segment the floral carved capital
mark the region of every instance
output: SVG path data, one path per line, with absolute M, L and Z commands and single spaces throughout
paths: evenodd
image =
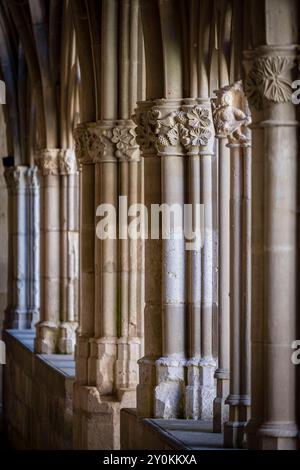
M 261 57 L 255 59 L 244 83 L 245 88 L 245 92 L 250 104 L 258 110 L 263 109 L 263 99 L 277 103 L 282 103 L 290 101 L 292 93 L 291 80 L 288 73 L 294 66 L 294 59 L 290 57 L 274 56 L 267 57 Z
M 104 146 L 103 161 L 105 161 L 111 157 L 113 157 L 121 161 L 135 161 L 139 160 L 139 147 L 137 143 L 137 136 L 134 122 L 130 120 L 125 121 L 119 120 L 121 121 L 113 121 L 109 126 L 109 122 L 105 122 L 101 130 L 101 136 Z
M 191 153 L 196 153 L 199 151 L 205 150 L 210 143 L 214 135 L 212 121 L 211 111 L 210 107 L 202 105 L 186 106 L 177 106 L 177 109 L 171 112 L 163 106 L 154 105 L 150 110 L 136 114 L 138 141 L 143 151 L 155 151 L 160 154 L 167 153 L 177 152 L 180 154 Z

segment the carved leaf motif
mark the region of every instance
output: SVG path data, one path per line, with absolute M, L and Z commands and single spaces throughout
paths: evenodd
M 257 109 L 262 109 L 263 101 L 263 97 L 270 101 L 281 103 L 290 101 L 292 92 L 291 84 L 290 80 L 284 77 L 283 73 L 292 63 L 289 58 L 285 57 L 273 56 L 275 57 L 261 58 L 256 60 L 245 81 L 245 91 L 250 103 Z
M 199 106 L 194 107 L 191 111 L 187 113 L 188 123 L 192 128 L 198 128 L 203 127 L 203 128 L 207 127 L 211 124 L 211 120 L 209 118 L 209 112 L 207 108 L 203 108 Z
M 191 137 L 191 144 L 194 146 L 203 145 L 207 145 L 209 140 L 211 136 L 211 131 L 210 133 L 209 129 L 199 128 L 194 128 L 196 129 L 192 129 L 190 133 Z

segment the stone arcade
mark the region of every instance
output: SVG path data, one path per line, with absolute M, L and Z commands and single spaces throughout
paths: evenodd
M 0 77 L 6 86 L 6 103 L 0 105 L 0 214 L 1 218 L 0 289 L 2 336 L 6 351 L 2 392 L 4 433 L 14 449 L 170 449 L 205 448 L 300 449 L 299 436 L 299 300 L 299 107 L 291 99 L 299 73 L 299 2 L 295 0 L 0 0 Z M 180 208 L 177 227 L 159 228 L 158 237 L 150 236 L 157 228 L 149 215 L 147 237 L 121 236 L 138 213 L 128 213 L 128 207 L 138 207 L 148 215 L 161 206 Z M 203 242 L 187 250 L 183 211 L 189 204 L 195 221 L 197 207 L 204 207 L 202 226 Z M 115 208 L 116 237 L 99 237 L 105 207 Z

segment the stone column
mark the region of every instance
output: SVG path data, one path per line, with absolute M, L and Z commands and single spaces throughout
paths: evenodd
M 58 352 L 65 354 L 73 354 L 75 346 L 75 332 L 78 325 L 78 298 L 79 268 L 79 242 L 78 209 L 79 179 L 75 154 L 74 149 L 62 149 L 59 154 L 60 186 L 60 227 L 61 231 L 60 246 L 61 252 L 60 256 L 61 262 L 60 268 L 61 284 L 61 297 L 60 322 L 58 336 Z
M 225 402 L 229 392 L 229 368 L 230 316 L 229 290 L 230 278 L 230 225 L 229 206 L 230 184 L 230 159 L 229 150 L 226 146 L 227 140 L 227 136 L 221 134 L 217 134 L 218 144 L 218 368 L 216 369 L 215 376 L 217 383 L 217 395 L 214 401 L 213 420 L 213 426 L 214 432 L 222 432 L 224 423 L 228 421 L 229 413 L 229 407 Z
M 215 395 L 214 375 L 216 364 L 212 349 L 212 316 L 213 262 L 212 191 L 211 158 L 213 154 L 214 134 L 209 100 L 205 99 L 189 100 L 185 99 L 182 108 L 186 114 L 186 125 L 189 136 L 185 144 L 191 170 L 187 184 L 191 197 L 189 201 L 193 206 L 194 217 L 199 217 L 201 225 L 201 231 L 199 241 L 188 254 L 190 258 L 189 291 L 192 295 L 189 316 L 189 358 L 187 364 L 187 382 L 185 398 L 186 409 L 185 414 L 187 418 L 211 420 L 213 415 L 213 402 Z M 202 204 L 202 208 L 197 215 L 197 205 Z
M 291 360 L 291 346 L 296 333 L 297 306 L 296 302 L 297 282 L 296 270 L 297 264 L 297 200 L 298 122 L 296 118 L 296 106 L 291 103 L 291 86 L 297 49 L 293 46 L 260 46 L 253 51 L 245 54 L 247 75 L 245 82 L 245 89 L 249 102 L 253 119 L 253 171 L 252 186 L 253 200 L 252 231 L 253 269 L 252 326 L 251 419 L 247 427 L 247 444 L 250 449 L 296 449 L 298 433 L 296 401 L 296 369 Z
M 94 263 L 95 251 L 95 173 L 94 158 L 100 152 L 102 145 L 99 138 L 88 129 L 94 125 L 88 123 L 86 124 L 80 124 L 75 130 L 74 134 L 76 155 L 80 176 L 80 219 L 79 223 L 80 227 L 80 263 L 79 316 L 79 325 L 77 333 L 76 350 L 76 383 L 88 384 L 88 361 L 90 353 L 90 349 L 89 340 L 94 336 L 95 296 L 95 267 Z
M 28 168 L 27 177 L 28 205 L 28 267 L 29 271 L 28 288 L 28 310 L 31 320 L 32 328 L 39 321 L 40 313 L 40 187 L 38 171 L 38 167 L 34 166 Z
M 249 418 L 250 396 L 250 329 L 251 307 L 251 210 L 250 205 L 251 197 L 250 186 L 251 176 L 249 132 L 246 128 L 251 121 L 247 101 L 244 94 L 241 82 L 237 82 L 233 85 L 227 86 L 216 92 L 217 96 L 215 103 L 214 117 L 217 134 L 228 136 L 228 146 L 230 150 L 230 327 L 230 393 L 226 401 L 229 406 L 229 421 L 225 422 L 224 433 L 224 442 L 226 447 L 241 447 L 243 442 L 244 428 Z
M 60 316 L 60 192 L 59 169 L 59 149 L 47 149 L 40 151 L 37 160 L 37 164 L 40 168 L 41 188 L 41 303 L 40 320 L 36 327 L 35 351 L 39 353 L 50 354 L 55 353 L 57 349 L 57 341 Z
M 162 272 L 161 268 L 162 258 L 162 251 L 161 230 L 157 238 L 151 237 L 151 232 L 153 228 L 151 222 L 151 204 L 161 204 L 161 183 L 160 162 L 156 153 L 154 128 L 155 122 L 152 110 L 153 103 L 151 100 L 138 102 L 138 107 L 134 118 L 137 125 L 137 141 L 141 149 L 144 162 L 144 203 L 147 210 L 146 216 L 148 217 L 148 236 L 145 241 L 145 303 L 144 314 L 145 348 L 144 356 L 138 361 L 139 365 L 139 383 L 137 387 L 137 406 L 139 417 L 155 417 L 155 407 L 154 392 L 156 385 L 156 369 L 155 362 L 162 356 L 162 333 L 161 310 L 162 282 Z
M 74 151 L 70 149 L 46 149 L 39 152 L 37 162 L 40 169 L 41 183 L 41 310 L 40 321 L 36 326 L 36 335 L 35 346 L 36 352 L 45 354 L 60 353 L 69 354 L 73 353 L 75 344 L 75 330 L 77 326 L 78 242 L 77 212 L 78 214 L 77 197 L 78 191 L 76 161 Z
M 28 248 L 28 201 L 27 182 L 28 166 L 17 166 L 15 167 L 6 167 L 4 173 L 8 189 L 9 212 L 11 221 L 9 237 L 10 237 L 12 263 L 11 278 L 12 285 L 11 294 L 11 299 L 6 310 L 5 325 L 6 328 L 20 329 L 27 329 L 32 327 L 32 319 L 29 314 L 28 309 Z

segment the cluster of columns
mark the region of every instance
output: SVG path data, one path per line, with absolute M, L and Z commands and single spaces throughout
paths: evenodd
M 131 119 L 115 120 L 107 119 L 93 123 L 79 125 L 75 131 L 76 153 L 80 167 L 81 195 L 81 222 L 80 226 L 81 242 L 81 266 L 80 325 L 77 337 L 76 362 L 75 417 L 79 429 L 74 438 L 76 448 L 114 448 L 119 446 L 119 417 L 120 407 L 135 405 L 135 390 L 138 380 L 138 360 L 141 356 L 143 345 L 143 254 L 142 239 L 128 237 L 128 221 L 141 210 L 143 171 L 139 148 L 136 142 L 135 125 Z M 85 427 L 83 415 L 91 411 L 92 407 L 94 415 L 90 418 L 91 429 Z
M 212 172 L 211 157 L 213 153 L 214 135 L 210 101 L 203 99 L 161 100 L 139 102 L 136 114 L 138 140 L 143 154 L 145 173 L 145 202 L 149 215 L 154 204 L 168 205 L 168 212 L 176 210 L 175 223 L 167 226 L 163 214 L 159 240 L 146 239 L 145 248 L 146 259 L 145 272 L 145 355 L 140 361 L 140 380 L 137 391 L 138 409 L 139 416 L 154 416 L 158 418 L 188 418 L 210 420 L 213 415 L 213 401 L 215 394 L 214 374 L 216 367 L 216 359 L 213 349 L 213 338 L 212 291 L 213 279 L 212 240 Z M 192 222 L 193 234 L 189 240 L 184 228 L 188 222 Z M 200 204 L 205 205 L 202 221 Z M 190 214 L 186 204 L 191 204 L 192 210 Z M 152 217 L 150 223 L 155 223 Z
M 10 166 L 10 157 L 3 158 L 5 170 L 4 174 L 8 190 L 9 236 L 8 241 L 9 245 L 8 250 L 8 302 L 5 314 L 5 327 L 16 329 L 32 329 L 39 319 L 40 301 L 39 280 L 40 270 L 39 261 L 40 257 L 39 246 L 40 235 L 39 218 L 39 180 L 36 166 Z
M 73 354 L 75 344 L 75 333 L 78 323 L 78 293 L 79 259 L 78 182 L 78 174 L 74 149 L 46 149 L 39 152 L 35 159 L 40 171 L 41 217 L 41 301 L 40 320 L 36 326 L 35 350 L 39 353 L 49 354 L 54 353 Z

